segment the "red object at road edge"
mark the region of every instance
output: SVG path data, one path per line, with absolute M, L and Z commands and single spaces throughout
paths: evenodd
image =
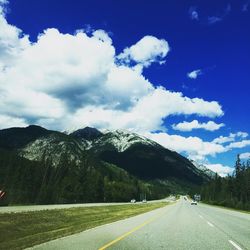
M 0 190 L 0 199 L 2 199 L 5 194 L 5 192 L 4 191 Z

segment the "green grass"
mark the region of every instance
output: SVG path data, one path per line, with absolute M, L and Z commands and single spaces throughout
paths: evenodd
M 167 202 L 163 202 L 159 203 L 133 204 L 94 207 L 87 207 L 64 209 L 58 209 L 38 211 L 15 213 L 10 213 L 0 214 L 0 249 L 23 249 L 29 247 L 54 239 L 80 232 L 97 226 L 123 219 L 136 215 L 147 212 L 151 210 L 165 206 Z

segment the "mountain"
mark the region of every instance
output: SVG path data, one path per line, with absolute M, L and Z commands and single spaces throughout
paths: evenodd
M 43 128 L 39 126 L 33 125 L 31 125 L 25 128 L 12 128 L 0 130 L 0 148 L 5 148 L 10 150 L 20 148 L 26 145 L 30 142 L 35 140 L 40 137 L 49 135 L 50 134 L 54 132 L 55 131 L 50 131 Z
M 27 159 L 34 161 L 39 161 L 50 160 L 54 166 L 58 166 L 63 157 L 66 157 L 68 161 L 73 162 L 77 165 L 79 165 L 82 157 L 85 153 L 85 149 L 88 147 L 88 143 L 83 141 L 79 141 L 62 133 L 57 132 L 53 134 L 53 132 L 46 135 L 47 136 L 42 136 L 30 142 L 21 148 L 18 149 L 19 155 Z
M 93 141 L 89 150 L 94 152 L 104 161 L 118 166 L 124 169 L 138 178 L 147 180 L 158 179 L 174 178 L 191 182 L 195 184 L 201 184 L 206 178 L 203 172 L 199 171 L 188 159 L 175 152 L 165 148 L 151 140 L 133 133 L 127 132 L 128 131 L 116 130 L 118 131 L 108 132 L 98 139 Z
M 197 163 L 197 162 L 191 159 L 190 158 L 190 162 L 198 169 L 205 174 L 208 178 L 209 179 L 214 179 L 216 175 L 216 173 L 206 167 L 205 165 Z
M 122 130 L 110 131 L 103 133 L 94 128 L 87 127 L 68 134 L 50 130 L 37 126 L 30 126 L 26 128 L 13 128 L 0 130 L 0 188 L 5 187 L 9 194 L 9 202 L 36 203 L 90 202 L 101 201 L 126 201 L 139 196 L 143 192 L 151 199 L 163 197 L 170 193 L 181 192 L 186 192 L 195 186 L 203 184 L 211 178 L 211 173 L 200 168 L 186 158 L 175 152 L 165 148 L 155 142 L 137 134 Z M 27 182 L 37 186 L 39 191 L 32 191 L 27 188 Z M 35 178 L 29 179 L 36 173 Z
M 90 141 L 94 140 L 101 137 L 103 134 L 98 130 L 94 128 L 86 127 L 85 128 L 77 130 L 70 134 L 73 137 L 80 139 L 82 139 Z

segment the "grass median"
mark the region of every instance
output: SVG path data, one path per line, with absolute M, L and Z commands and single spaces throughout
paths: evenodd
M 48 241 L 58 238 L 76 233 L 101 225 L 123 219 L 143 213 L 165 206 L 167 202 L 158 202 L 160 203 L 133 204 L 92 207 L 83 207 L 64 209 L 58 209 L 38 211 L 15 213 L 8 213 L 0 214 L 0 249 L 23 249 L 29 247 Z

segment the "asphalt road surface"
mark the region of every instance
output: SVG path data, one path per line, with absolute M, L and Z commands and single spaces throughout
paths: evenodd
M 193 205 L 182 197 L 179 201 L 174 204 L 143 214 L 127 219 L 95 228 L 84 232 L 52 241 L 33 247 L 33 249 L 55 250 L 56 249 L 68 249 L 72 250 L 76 249 L 87 250 L 97 249 L 101 250 L 108 249 L 122 249 L 126 250 L 135 249 L 150 249 L 154 250 L 163 249 L 186 249 L 190 250 L 195 249 L 199 250 L 206 249 L 212 250 L 225 249 L 250 249 L 250 214 L 233 211 L 203 204 Z
M 34 205 L 14 206 L 5 206 L 1 207 L 0 205 L 0 213 L 10 213 L 14 212 L 15 213 L 33 211 L 47 210 L 54 209 L 64 209 L 76 207 L 85 207 L 104 206 L 119 205 L 130 204 L 130 202 L 113 202 L 111 203 L 93 203 L 65 204 L 44 205 Z M 152 203 L 166 201 L 171 202 L 175 201 L 175 197 L 174 196 L 170 196 L 166 198 L 161 200 L 156 200 L 148 201 L 148 203 Z
M 81 204 L 64 204 L 46 205 L 33 205 L 15 206 L 6 206 L 0 207 L 0 213 L 10 213 L 14 212 L 15 213 L 33 211 L 47 210 L 54 209 L 64 209 L 76 207 L 85 207 L 100 206 L 115 205 L 119 205 L 128 204 L 126 203 L 85 203 Z

